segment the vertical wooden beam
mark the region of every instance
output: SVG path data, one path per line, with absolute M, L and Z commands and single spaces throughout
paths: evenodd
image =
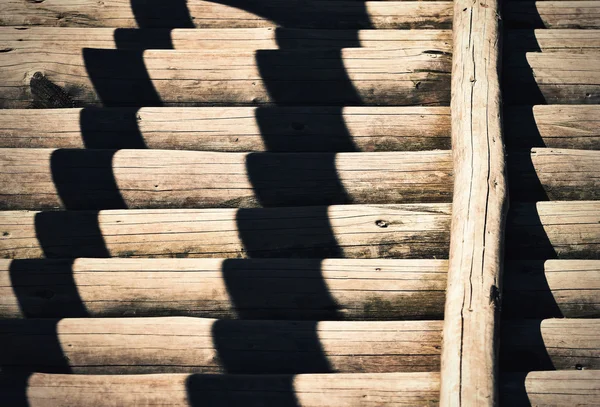
M 496 377 L 497 332 L 504 229 L 507 205 L 506 177 L 501 125 L 500 62 L 499 0 L 454 0 L 452 89 L 451 104 L 453 158 L 455 175 L 448 284 L 445 315 L 441 375 L 441 406 L 492 406 L 497 404 Z

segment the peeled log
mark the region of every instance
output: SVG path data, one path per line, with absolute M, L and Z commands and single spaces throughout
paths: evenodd
M 563 149 L 534 148 L 529 152 L 509 152 L 507 160 L 508 168 L 510 197 L 515 201 L 567 200 L 600 200 L 600 151 L 594 151 Z
M 111 150 L 19 149 L 0 149 L 0 171 L 1 209 L 88 209 L 261 207 L 363 203 L 447 202 L 451 200 L 452 186 L 452 163 L 450 151 L 359 153 L 250 154 L 155 150 Z
M 15 51 L 0 53 L 0 108 L 25 108 L 32 107 L 55 108 L 90 106 L 137 107 L 146 106 L 266 105 L 448 105 L 451 56 L 439 50 L 414 51 L 358 48 L 339 50 L 262 50 L 257 52 L 149 50 L 143 51 L 129 51 L 86 48 L 82 51 L 39 52 Z
M 441 322 L 435 321 L 342 322 L 233 321 L 180 317 L 176 318 L 93 318 L 53 320 L 0 320 L 0 346 L 5 350 L 0 357 L 0 364 L 5 372 L 31 371 L 61 373 L 110 374 L 156 373 L 224 373 L 247 374 L 346 373 L 427 372 L 438 370 L 441 335 Z
M 544 28 L 565 29 L 569 28 L 580 29 L 600 28 L 600 1 L 508 1 L 504 4 L 503 11 L 503 19 L 507 27 L 512 28 Z
M 375 1 L 263 0 L 243 1 L 223 0 L 216 2 L 205 0 L 189 0 L 182 6 L 169 4 L 159 1 L 150 1 L 132 5 L 129 0 L 113 0 L 101 4 L 94 0 L 46 0 L 42 3 L 29 2 L 17 0 L 3 0 L 0 4 L 0 25 L 32 25 L 82 27 L 108 27 L 133 28 L 138 26 L 158 28 L 192 27 L 201 28 L 242 28 L 282 26 L 300 28 L 349 28 L 353 29 L 368 28 L 408 29 L 421 28 L 450 28 L 452 20 L 452 1 L 415 2 L 411 1 Z
M 324 207 L 273 208 L 263 209 L 139 210 L 76 211 L 52 212 L 1 211 L 0 258 L 23 258 L 124 257 L 210 257 L 243 258 L 247 257 L 370 258 L 442 258 L 447 257 L 450 204 L 405 204 L 401 205 L 347 205 Z
M 586 29 L 587 30 L 573 29 L 544 29 L 526 30 L 515 29 L 506 31 L 504 49 L 504 54 L 508 56 L 512 53 L 517 53 L 538 51 L 546 53 L 561 52 L 565 52 L 585 54 L 600 52 L 600 30 Z
M 199 108 L 148 108 L 26 109 L 0 110 L 0 146 L 15 148 L 100 148 L 111 149 L 134 148 L 193 150 L 233 152 L 336 152 L 450 149 L 450 112 L 446 107 L 203 107 Z

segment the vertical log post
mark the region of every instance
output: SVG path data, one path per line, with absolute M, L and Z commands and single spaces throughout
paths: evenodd
M 452 149 L 455 175 L 448 284 L 445 315 L 441 373 L 441 406 L 492 406 L 497 404 L 496 377 L 497 334 L 503 249 L 504 224 L 508 205 L 503 142 L 501 125 L 500 64 L 499 0 L 455 0 L 454 6 L 452 83 L 451 88 Z

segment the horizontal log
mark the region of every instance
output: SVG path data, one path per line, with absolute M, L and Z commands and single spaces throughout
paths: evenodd
M 157 373 L 229 373 L 244 374 L 347 373 L 429 372 L 438 370 L 441 333 L 441 321 L 338 322 L 334 321 L 315 322 L 255 321 L 233 321 L 179 317 L 175 318 L 94 318 L 51 320 L 0 320 L 0 344 L 5 351 L 0 357 L 3 371 L 34 371 L 59 373 L 112 374 Z
M 505 141 L 509 149 L 538 147 L 567 148 L 587 150 L 600 150 L 600 106 L 596 105 L 540 105 L 536 106 L 515 106 L 504 108 Z
M 587 54 L 596 52 L 600 52 L 600 30 L 586 29 L 588 30 L 568 29 L 539 29 L 531 30 L 518 29 L 514 30 L 506 30 L 504 48 L 504 52 L 508 57 L 511 53 L 536 51 L 546 53 L 563 52 Z
M 505 101 L 509 104 L 516 105 L 549 104 L 600 104 L 600 72 L 598 68 L 600 64 L 600 54 L 594 53 L 585 55 L 574 53 L 549 53 L 529 52 L 521 55 L 513 55 L 505 59 L 503 71 Z
M 562 0 L 554 1 L 532 1 L 509 1 L 504 4 L 503 19 L 507 27 L 512 28 L 551 28 L 564 29 L 568 28 L 581 29 L 600 28 L 600 1 L 566 1 Z
M 450 149 L 450 116 L 448 107 L 278 107 L 258 108 L 252 107 L 206 107 L 202 108 L 148 108 L 134 109 L 108 108 L 20 110 L 0 110 L 0 147 L 48 148 L 101 148 L 110 149 L 133 148 L 200 150 L 232 152 L 262 151 L 283 152 L 328 152 Z
M 278 28 L 192 29 L 125 29 L 103 28 L 27 27 L 0 27 L 0 42 L 4 49 L 19 50 L 80 50 L 84 48 L 121 49 L 233 50 L 301 49 L 306 48 L 344 48 L 355 47 L 386 48 L 412 50 L 436 49 L 448 53 L 452 52 L 452 30 L 372 30 L 333 30 Z
M 366 1 L 273 0 L 247 1 L 224 0 L 217 2 L 206 0 L 190 0 L 167 5 L 158 1 L 131 4 L 129 0 L 118 0 L 102 3 L 92 0 L 46 0 L 42 3 L 27 2 L 16 0 L 5 0 L 0 5 L 0 25 L 27 25 L 131 28 L 135 27 L 178 28 L 245 28 L 278 26 L 308 28 L 379 28 L 402 29 L 425 28 L 450 28 L 452 19 L 452 1 L 415 2 L 409 1 Z
M 444 258 L 447 254 L 450 204 L 406 204 L 402 205 L 347 205 L 324 207 L 276 208 L 262 209 L 136 210 L 43 212 L 0 211 L 1 235 L 0 240 L 0 257 L 8 258 L 77 257 L 212 257 L 239 258 L 243 257 L 378 258 Z
M 73 260 L 0 260 L 0 318 L 163 316 L 179 315 L 218 318 L 261 319 L 328 320 L 335 319 L 358 320 L 442 319 L 447 266 L 444 260 L 406 260 L 388 259 L 361 260 L 333 259 L 321 260 L 299 259 L 242 260 L 204 259 L 80 259 Z
M 509 152 L 507 160 L 510 191 L 511 200 L 519 201 L 564 200 L 600 200 L 600 151 L 595 151 L 564 149 L 534 148 L 529 152 Z
M 0 108 L 103 106 L 179 106 L 232 105 L 448 105 L 451 56 L 439 50 L 407 50 L 359 48 L 336 50 L 264 50 L 257 52 L 150 50 L 145 51 L 98 49 L 87 48 L 82 51 L 11 51 L 0 53 Z
M 505 273 L 503 279 L 503 290 L 502 317 L 506 319 L 539 318 L 555 318 L 559 317 L 574 318 L 600 318 L 600 261 L 590 260 L 542 260 L 534 261 L 508 262 L 505 266 Z
M 503 322 L 500 352 L 500 367 L 503 371 L 518 372 L 553 370 L 580 370 L 587 369 L 596 370 L 600 368 L 600 319 L 549 319 L 545 320 L 535 320 L 507 321 Z
M 571 259 L 600 259 L 600 202 L 590 201 L 556 202 L 539 202 L 535 204 L 512 204 L 507 218 L 506 258 L 510 260 L 519 259 L 550 259 L 554 258 Z
M 79 259 L 73 260 L 0 260 L 0 318 L 41 318 L 151 316 L 188 316 L 231 319 L 366 320 L 443 319 L 447 262 L 440 260 L 406 260 L 388 259 L 360 260 L 332 259 L 322 260 L 288 259 L 249 260 L 197 259 Z M 577 260 L 509 262 L 505 270 L 502 314 L 504 318 L 549 318 L 553 317 L 586 318 L 600 317 L 600 262 Z
M 53 209 L 192 208 L 230 207 L 259 207 L 369 203 L 450 202 L 452 193 L 452 159 L 449 151 L 366 153 L 308 153 L 256 154 L 153 150 L 112 150 L 0 149 L 0 209 Z
M 438 373 L 330 374 L 273 375 L 194 375 L 179 374 L 139 375 L 69 375 L 36 373 L 26 377 L 0 377 L 0 386 L 6 406 L 27 405 L 31 407 L 79 406 L 102 407 L 125 405 L 135 407 L 153 405 L 177 407 L 211 406 L 234 407 L 290 406 L 301 407 L 322 407 L 334 405 L 341 407 L 358 407 L 434 405 L 438 399 L 439 377 Z
M 4 402 L 9 406 L 26 405 L 32 407 L 77 406 L 104 407 L 123 405 L 134 407 L 152 405 L 179 407 L 215 406 L 254 407 L 269 405 L 307 407 L 323 407 L 333 405 L 344 407 L 360 407 L 434 405 L 438 402 L 439 382 L 439 373 L 325 374 L 279 375 L 196 375 L 174 374 L 136 375 L 75 375 L 34 373 L 26 376 L 1 376 L 0 381 Z M 594 406 L 600 396 L 600 371 L 550 371 L 503 375 L 500 385 L 500 402 L 502 406 L 512 407 L 534 405 L 563 405 Z

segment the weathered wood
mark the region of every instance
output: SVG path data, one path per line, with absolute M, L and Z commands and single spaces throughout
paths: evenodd
M 507 159 L 507 163 L 510 194 L 511 199 L 518 201 L 564 200 L 600 200 L 600 151 L 594 151 L 563 149 L 534 148 L 527 152 L 509 152 Z
M 80 50 L 84 48 L 155 49 L 160 48 L 198 50 L 249 50 L 319 48 L 342 48 L 355 47 L 386 48 L 410 50 L 423 50 L 434 49 L 452 53 L 452 35 L 450 30 L 371 30 L 331 30 L 278 28 L 192 29 L 124 29 L 102 28 L 27 27 L 0 27 L 0 43 L 4 49 L 21 50 L 63 50 L 67 49 Z
M 105 106 L 196 106 L 220 104 L 235 105 L 261 105 L 268 104 L 291 105 L 448 105 L 449 97 L 451 56 L 439 50 L 405 50 L 358 48 L 339 50 L 267 50 L 256 52 L 151 50 L 143 51 L 88 49 L 82 51 L 38 52 L 25 50 L 0 53 L 0 104 L 1 108 Z
M 581 29 L 600 28 L 600 1 L 567 1 L 560 0 L 556 1 L 506 1 L 503 8 L 503 19 L 507 27 L 514 28 L 557 28 L 564 29 L 568 28 Z
M 378 258 L 446 258 L 448 251 L 450 204 L 405 204 L 401 205 L 347 205 L 323 207 L 279 208 L 260 209 L 136 210 L 43 212 L 11 211 L 0 211 L 0 257 L 8 258 L 77 257 L 214 257 L 239 258 L 243 257 Z
M 457 406 L 493 406 L 497 404 L 496 356 L 498 343 L 497 336 L 505 218 L 508 205 L 501 119 L 500 66 L 500 50 L 499 4 L 497 0 L 472 1 L 456 0 L 454 4 L 452 81 L 451 89 L 452 147 L 454 166 L 454 188 L 450 245 L 448 283 L 445 311 L 441 370 L 440 406 L 444 407 Z
M 534 370 L 578 370 L 587 369 L 596 370 L 600 368 L 600 319 L 548 319 L 541 320 L 503 321 L 500 358 L 501 370 L 515 372 L 528 372 Z
M 446 281 L 447 260 L 351 260 L 337 259 L 317 260 L 295 259 L 242 260 L 204 259 L 80 259 L 73 260 L 0 260 L 0 318 L 163 316 L 179 315 L 215 318 L 323 320 L 333 319 L 358 320 L 443 319 Z M 503 318 L 548 318 L 552 317 L 587 318 L 600 317 L 600 262 L 579 260 L 512 262 L 508 264 L 504 278 Z
M 507 259 L 550 259 L 554 258 L 571 259 L 600 259 L 600 202 L 594 201 L 579 201 L 575 202 L 539 202 L 535 204 L 512 204 L 507 223 L 507 234 L 505 242 Z
M 153 150 L 110 150 L 12 149 L 0 149 L 0 209 L 53 209 L 196 208 L 227 207 L 261 207 L 340 204 L 347 203 L 392 203 L 447 202 L 452 198 L 452 161 L 449 151 L 366 153 L 314 153 L 256 154 Z
M 504 54 L 508 56 L 510 53 L 519 52 L 526 52 L 537 51 L 546 53 L 561 52 L 565 52 L 587 54 L 596 52 L 600 52 L 600 30 L 592 30 L 564 29 L 550 30 L 546 29 L 524 30 L 517 29 L 515 30 L 507 30 L 504 45 Z
M 522 55 L 515 54 L 505 59 L 503 71 L 504 94 L 507 104 L 520 105 L 545 104 L 600 104 L 600 60 L 600 54 L 594 53 L 584 55 L 575 53 L 548 53 L 530 52 Z
M 503 285 L 502 317 L 507 319 L 564 317 L 569 318 L 600 318 L 600 261 L 588 260 L 541 260 L 534 261 L 510 262 L 506 264 Z
M 0 147 L 103 148 L 111 149 L 134 148 L 222 151 L 231 152 L 262 151 L 289 152 L 328 152 L 450 149 L 450 113 L 448 107 L 274 107 L 264 108 L 242 107 L 207 107 L 203 108 L 153 108 L 127 109 L 111 108 L 20 110 L 0 110 Z
M 298 259 L 243 260 L 203 259 L 80 259 L 73 260 L 0 260 L 0 318 L 163 316 L 174 316 L 178 315 L 217 318 L 315 320 L 345 319 L 354 320 L 442 319 L 445 293 L 447 262 L 442 260 L 357 260 L 335 259 L 320 260 Z
M 278 26 L 309 28 L 383 28 L 402 29 L 425 28 L 451 28 L 452 3 L 448 1 L 413 2 L 409 1 L 372 1 L 262 0 L 243 1 L 225 0 L 214 2 L 207 0 L 188 0 L 183 7 L 156 1 L 146 2 L 132 7 L 130 0 L 116 0 L 100 3 L 94 0 L 46 0 L 41 3 L 17 0 L 4 0 L 0 5 L 0 25 L 30 25 L 88 27 L 121 27 L 130 28 L 138 26 L 149 27 L 245 28 Z
M 509 407 L 532 406 L 596 406 L 600 397 L 600 372 L 588 370 L 582 371 L 551 371 L 510 374 L 503 375 L 500 399 L 501 405 Z
M 154 405 L 177 407 L 219 406 L 224 407 L 262 407 L 266 406 L 325 407 L 333 405 L 343 407 L 413 406 L 418 405 L 434 406 L 439 398 L 439 373 L 333 374 L 271 375 L 203 375 L 168 374 L 156 375 L 68 375 L 35 373 L 26 379 L 0 377 L 0 386 L 6 406 L 25 405 L 32 407 L 78 407 L 84 405 L 91 407 L 126 406 L 136 407 Z
M 169 373 L 231 373 L 244 374 L 347 373 L 429 372 L 438 370 L 441 335 L 441 321 L 361 322 L 313 321 L 234 321 L 181 317 L 175 318 L 94 318 L 51 320 L 0 320 L 0 345 L 4 351 L 0 356 L 3 371 L 33 371 L 62 373 L 67 372 L 93 374 Z
M 508 148 L 520 148 L 543 147 L 600 150 L 600 105 L 539 105 L 537 106 L 512 106 L 504 109 L 503 121 L 506 138 L 506 144 Z

